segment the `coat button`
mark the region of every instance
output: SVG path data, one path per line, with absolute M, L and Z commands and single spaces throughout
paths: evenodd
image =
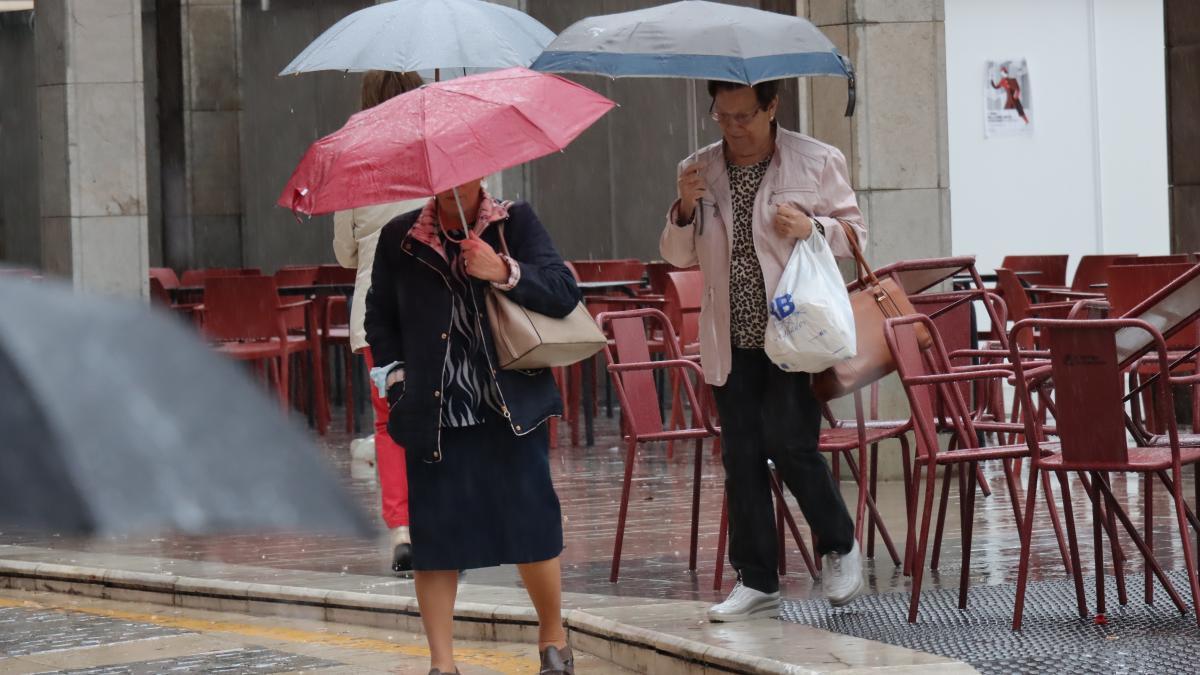
M 519 432 L 522 430 L 522 426 L 520 425 L 516 425 L 515 428 L 516 431 Z
M 441 392 L 439 391 L 435 391 L 434 393 L 434 397 L 436 398 L 440 398 L 441 394 Z
M 447 340 L 448 338 L 448 334 L 444 332 L 440 336 L 442 340 Z

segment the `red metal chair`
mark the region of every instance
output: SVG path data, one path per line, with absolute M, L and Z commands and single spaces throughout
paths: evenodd
M 1071 290 L 1081 292 L 1091 292 L 1095 290 L 1094 285 L 1108 282 L 1108 270 L 1118 259 L 1132 257 L 1128 255 L 1106 255 L 1086 255 L 1082 256 L 1074 274 L 1071 285 Z
M 1000 267 L 1010 270 L 1025 272 L 1038 272 L 1038 274 L 1023 277 L 1025 281 L 1032 285 L 1041 286 L 1066 287 L 1066 272 L 1069 255 L 1010 255 L 1004 257 Z
M 257 276 L 262 274 L 261 269 L 256 267 L 240 268 L 206 268 L 185 270 L 183 274 L 180 278 L 180 286 L 187 287 L 202 286 L 206 278 L 213 276 Z
M 1123 256 L 1118 256 L 1111 264 L 1115 266 L 1136 265 L 1153 265 L 1176 264 L 1184 264 L 1193 262 L 1192 254 L 1184 253 L 1172 254 L 1152 256 L 1129 255 Z
M 672 339 L 665 342 L 665 360 L 651 361 L 647 323 L 669 335 L 675 334 L 669 320 L 661 311 L 646 308 L 625 311 L 601 313 L 597 319 L 602 328 L 611 331 L 612 343 L 604 347 L 608 368 L 620 404 L 623 436 L 626 443 L 625 467 L 610 580 L 617 582 L 634 466 L 639 445 L 658 441 L 695 440 L 691 536 L 689 569 L 695 571 L 697 562 L 700 491 L 703 458 L 702 449 L 704 439 L 717 437 L 720 432 L 712 423 L 689 378 L 680 376 L 687 402 L 693 411 L 693 417 L 698 423 L 684 429 L 665 430 L 659 404 L 659 394 L 654 376 L 655 371 L 672 370 L 703 377 L 699 364 L 682 357 Z
M 276 271 L 274 277 L 278 287 L 295 286 L 311 286 L 316 283 L 319 271 L 318 266 L 285 266 Z
M 1001 460 L 1016 522 L 1022 522 L 1012 461 L 1029 455 L 1030 450 L 1026 444 L 982 447 L 969 409 L 957 384 L 997 378 L 1006 379 L 1012 376 L 1012 370 L 991 366 L 954 369 L 933 321 L 924 315 L 912 315 L 887 320 L 884 330 L 885 339 L 897 363 L 897 371 L 910 406 L 917 451 L 912 489 L 914 498 L 910 500 L 906 560 L 912 572 L 912 587 L 908 619 L 911 624 L 917 620 L 925 557 L 928 547 L 938 466 L 954 467 L 959 478 L 962 561 L 960 576 L 959 609 L 966 609 L 970 575 L 970 562 L 976 481 L 979 462 Z M 949 448 L 944 450 L 939 442 L 938 412 L 934 402 L 938 396 L 947 408 L 940 416 L 942 425 L 948 424 L 954 430 Z M 916 325 L 923 325 L 933 339 L 930 348 L 921 350 L 917 336 Z M 917 539 L 917 496 L 920 486 L 924 472 L 924 498 L 920 521 L 920 535 Z M 1063 555 L 1068 558 L 1056 513 L 1052 518 Z M 1055 511 L 1052 500 L 1048 498 L 1051 511 Z
M 289 363 L 292 357 L 307 353 L 312 357 L 311 378 L 311 391 L 319 411 L 325 407 L 320 351 L 317 347 L 315 313 L 307 311 L 307 335 L 290 334 L 287 327 L 287 314 L 295 310 L 311 309 L 312 303 L 306 300 L 281 303 L 273 278 L 263 276 L 212 276 L 205 279 L 204 330 L 209 338 L 215 341 L 217 351 L 234 360 L 265 363 L 267 380 L 274 383 L 285 412 L 290 404 L 290 376 Z M 323 434 L 324 430 L 318 415 L 318 431 Z
M 1118 539 L 1113 517 L 1119 520 L 1153 572 L 1182 613 L 1187 608 L 1152 554 L 1149 527 L 1144 540 L 1118 501 L 1107 480 L 1110 472 L 1138 472 L 1148 477 L 1157 473 L 1167 486 L 1175 506 L 1190 587 L 1200 623 L 1200 586 L 1197 579 L 1195 553 L 1190 540 L 1188 509 L 1182 493 L 1182 466 L 1200 463 L 1200 448 L 1181 448 L 1173 411 L 1172 384 L 1196 384 L 1200 376 L 1175 377 L 1169 373 L 1167 343 L 1151 323 L 1135 319 L 1117 319 L 1082 321 L 1030 319 L 1014 325 L 1013 334 L 1040 329 L 1050 347 L 1051 372 L 1038 376 L 1024 364 L 1022 355 L 1014 349 L 1012 355 L 1018 394 L 1030 407 L 1030 380 L 1042 380 L 1050 374 L 1056 392 L 1070 392 L 1054 399 L 1059 443 L 1045 444 L 1035 419 L 1026 418 L 1027 435 L 1032 454 L 1024 518 L 1020 525 L 1021 551 L 1012 629 L 1021 629 L 1038 480 L 1042 478 L 1049 499 L 1049 485 L 1043 479 L 1055 473 L 1062 489 L 1079 617 L 1086 617 L 1087 611 L 1066 473 L 1090 474 L 1090 488 L 1085 484 L 1093 509 L 1093 534 L 1095 543 L 1097 615 L 1105 615 L 1105 600 L 1102 533 L 1106 531 L 1111 543 Z M 1151 339 L 1150 352 L 1157 357 L 1157 400 L 1168 431 L 1169 449 L 1132 446 L 1127 442 L 1124 405 L 1128 397 L 1122 384 L 1123 346 L 1138 340 L 1129 333 L 1143 333 Z M 1118 560 L 1115 573 L 1123 574 Z

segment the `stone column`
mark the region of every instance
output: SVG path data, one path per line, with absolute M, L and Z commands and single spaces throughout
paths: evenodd
M 1200 126 L 1196 121 L 1200 111 L 1200 87 L 1196 86 L 1200 78 L 1200 4 L 1190 0 L 1165 0 L 1164 17 L 1166 26 L 1168 98 L 1169 150 L 1171 216 L 1171 250 L 1177 252 L 1192 252 L 1200 250 Z
M 40 193 L 43 267 L 47 272 L 71 278 L 76 288 L 145 296 L 148 290 L 147 215 L 140 0 L 40 0 L 36 7 L 35 38 L 40 146 Z
M 905 259 L 945 256 L 951 253 L 948 168 L 944 20 L 944 0 L 802 0 L 797 6 L 852 60 L 857 72 L 858 105 L 853 118 L 845 118 L 846 82 L 838 78 L 810 78 L 808 82 L 809 134 L 840 148 L 846 156 L 869 231 L 867 257 L 873 266 Z M 880 400 L 882 419 L 902 419 L 908 415 L 904 394 L 894 376 L 885 380 Z M 881 472 L 888 477 L 899 477 L 898 452 L 881 452 Z M 853 406 L 839 401 L 839 417 L 853 418 Z
M 184 87 L 183 114 L 186 154 L 186 229 L 167 234 L 166 249 L 170 263 L 179 267 L 241 266 L 243 262 L 242 237 L 242 191 L 240 145 L 242 101 L 240 90 L 240 3 L 236 0 L 181 0 L 181 32 Z

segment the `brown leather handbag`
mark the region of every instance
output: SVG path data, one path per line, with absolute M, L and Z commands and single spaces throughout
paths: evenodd
M 822 402 L 838 398 L 877 381 L 895 370 L 896 366 L 883 334 L 884 321 L 888 318 L 916 313 L 905 292 L 890 276 L 880 281 L 864 260 L 854 229 L 843 221 L 843 226 L 855 259 L 861 289 L 850 293 L 851 308 L 854 314 L 857 350 L 855 356 L 813 376 L 812 388 L 815 396 Z M 923 325 L 916 323 L 917 338 L 922 350 L 930 346 L 932 339 Z
M 570 315 L 560 319 L 549 317 L 530 310 L 510 299 L 502 292 L 492 289 L 486 297 L 486 310 L 493 335 L 499 366 L 507 370 L 526 370 L 570 365 L 592 356 L 604 348 L 607 339 L 583 303 L 579 303 Z M 498 227 L 503 254 L 510 255 L 501 222 Z

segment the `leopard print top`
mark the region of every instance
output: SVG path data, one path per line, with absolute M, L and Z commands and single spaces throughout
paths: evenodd
M 743 349 L 763 349 L 767 319 L 766 294 L 761 266 L 754 246 L 752 231 L 755 198 L 772 157 L 768 156 L 762 162 L 747 166 L 727 165 L 732 196 L 733 224 L 733 245 L 730 264 L 731 339 L 733 347 Z

